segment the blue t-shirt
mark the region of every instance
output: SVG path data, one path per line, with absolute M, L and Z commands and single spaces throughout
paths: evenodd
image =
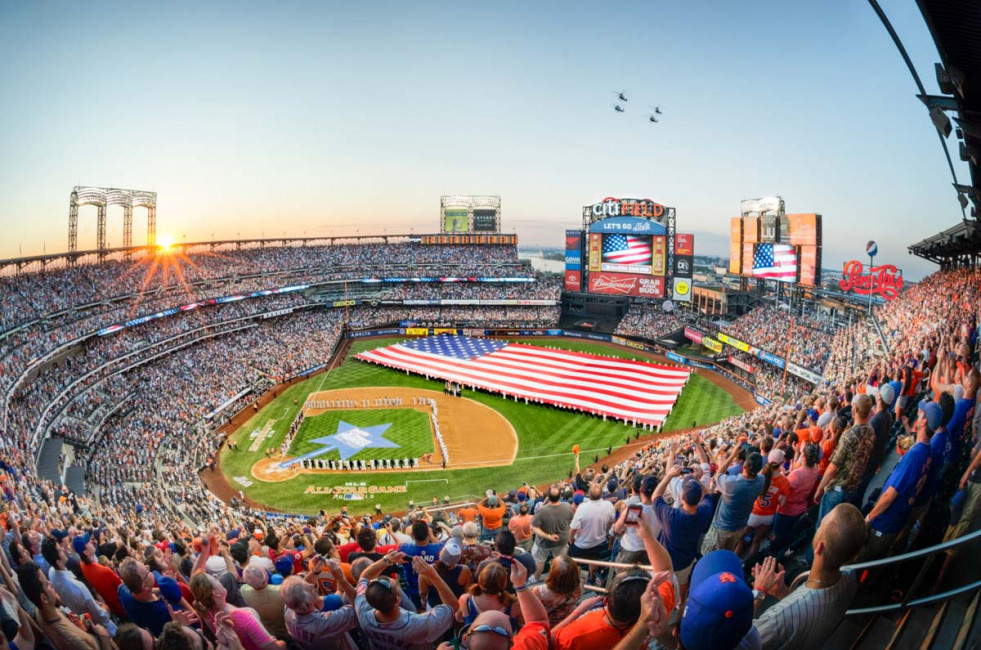
M 173 609 L 180 609 L 180 589 L 172 579 L 164 577 L 158 584 L 161 593 L 164 597 L 151 602 L 143 602 L 135 599 L 125 584 L 120 584 L 118 588 L 118 594 L 120 601 L 130 620 L 139 626 L 147 629 L 155 637 L 160 635 L 165 624 L 172 619 L 167 609 L 168 601 Z M 178 597 L 174 601 L 172 587 L 176 587 Z M 174 584 L 161 584 L 169 582 Z
M 883 488 L 883 492 L 891 486 L 899 494 L 887 510 L 871 522 L 872 528 L 883 533 L 897 533 L 902 530 L 908 519 L 918 488 L 922 487 L 921 481 L 929 467 L 931 454 L 930 444 L 917 442 L 902 458 L 890 475 Z
M 674 571 L 680 571 L 689 566 L 695 558 L 699 538 L 708 526 L 712 518 L 713 505 L 712 496 L 705 496 L 700 501 L 695 514 L 689 514 L 681 509 L 669 506 L 662 497 L 655 498 L 653 507 L 656 519 L 660 522 L 658 540 L 670 554 Z
M 418 593 L 418 576 L 412 567 L 411 558 L 417 556 L 421 557 L 429 564 L 433 564 L 437 560 L 442 549 L 442 544 L 427 544 L 419 547 L 415 542 L 401 545 L 398 550 L 407 556 L 407 560 L 403 566 L 410 593 Z
M 717 476 L 716 482 L 722 496 L 713 523 L 716 528 L 726 532 L 741 531 L 746 525 L 754 503 L 761 493 L 766 479 L 758 474 L 752 481 L 741 474 L 734 476 L 726 474 Z
M 966 398 L 956 400 L 953 414 L 946 428 L 950 435 L 951 442 L 956 453 L 962 441 L 962 437 L 969 414 L 974 405 L 974 401 Z
M 949 433 L 944 429 L 939 429 L 930 439 L 930 463 L 925 484 L 914 501 L 914 507 L 925 505 L 934 494 L 941 478 L 948 464 L 953 458 L 952 452 L 953 448 Z

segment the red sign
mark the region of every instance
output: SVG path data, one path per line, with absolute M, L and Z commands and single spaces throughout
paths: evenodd
M 872 266 L 866 272 L 863 263 L 856 260 L 845 262 L 843 273 L 843 278 L 840 282 L 841 291 L 851 291 L 860 295 L 870 295 L 879 294 L 886 300 L 892 300 L 896 298 L 903 285 L 901 272 L 892 265 Z
M 566 270 L 564 278 L 564 287 L 566 291 L 572 291 L 577 292 L 581 291 L 581 275 L 580 271 L 572 271 Z
M 754 367 L 747 363 L 730 355 L 728 360 L 732 365 L 741 369 L 749 373 L 754 373 Z
M 599 273 L 595 272 L 590 274 L 589 281 L 589 291 L 599 293 L 660 298 L 664 297 L 664 278 L 657 276 L 604 272 Z
M 703 338 L 702 333 L 687 327 L 684 330 L 684 336 L 689 339 L 696 343 L 701 343 Z
M 685 234 L 679 233 L 675 235 L 675 255 L 693 255 L 693 234 Z
M 582 234 L 578 233 L 574 235 L 566 234 L 566 250 L 579 250 L 581 243 L 581 235 Z

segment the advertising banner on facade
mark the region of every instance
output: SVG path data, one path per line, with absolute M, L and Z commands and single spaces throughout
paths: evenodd
M 592 272 L 589 277 L 589 291 L 614 295 L 624 295 L 655 298 L 664 298 L 664 277 L 631 274 L 602 272 Z
M 588 257 L 589 269 L 590 272 L 596 272 L 601 270 L 602 258 L 602 234 L 589 234 L 589 253 Z
M 681 278 L 675 277 L 673 280 L 673 300 L 676 302 L 691 302 L 692 296 L 692 286 L 690 278 Z
M 581 272 L 574 270 L 566 270 L 564 276 L 564 289 L 567 291 L 577 292 L 581 291 Z
M 493 209 L 475 209 L 473 212 L 473 230 L 476 232 L 493 232 L 497 230 L 496 219 L 497 211 Z
M 677 233 L 675 236 L 675 255 L 693 255 L 693 235 L 689 234 Z
M 755 369 L 753 366 L 731 355 L 728 358 L 729 363 L 736 367 L 741 369 L 749 373 L 753 373 Z
M 688 327 L 684 327 L 684 336 L 690 340 L 696 343 L 701 343 L 703 338 L 702 333 Z
M 723 349 L 723 345 L 720 342 L 708 337 L 703 337 L 701 344 L 705 347 L 717 353 L 721 353 Z
M 665 275 L 666 269 L 666 237 L 662 236 L 652 237 L 652 267 L 651 274 L 659 276 Z
M 682 364 L 686 364 L 687 362 L 686 358 L 678 354 L 671 351 L 666 351 L 666 357 L 670 360 Z

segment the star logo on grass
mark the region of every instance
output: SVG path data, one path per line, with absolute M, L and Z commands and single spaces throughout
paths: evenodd
M 383 437 L 383 433 L 390 427 L 391 423 L 382 424 L 368 427 L 360 427 L 340 420 L 336 434 L 312 439 L 311 443 L 324 445 L 318 449 L 280 464 L 281 469 L 301 461 L 319 456 L 332 450 L 337 450 L 342 460 L 346 460 L 363 449 L 374 448 L 399 448 L 399 445 Z

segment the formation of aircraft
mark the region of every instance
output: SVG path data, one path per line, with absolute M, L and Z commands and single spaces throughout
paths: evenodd
M 612 105 L 615 112 L 620 113 L 626 113 L 626 105 L 629 101 L 627 95 L 627 91 L 615 91 L 613 92 L 617 97 L 617 102 Z M 658 116 L 663 115 L 659 105 L 649 106 L 648 107 L 652 112 L 647 115 L 647 118 L 650 123 L 659 123 Z

